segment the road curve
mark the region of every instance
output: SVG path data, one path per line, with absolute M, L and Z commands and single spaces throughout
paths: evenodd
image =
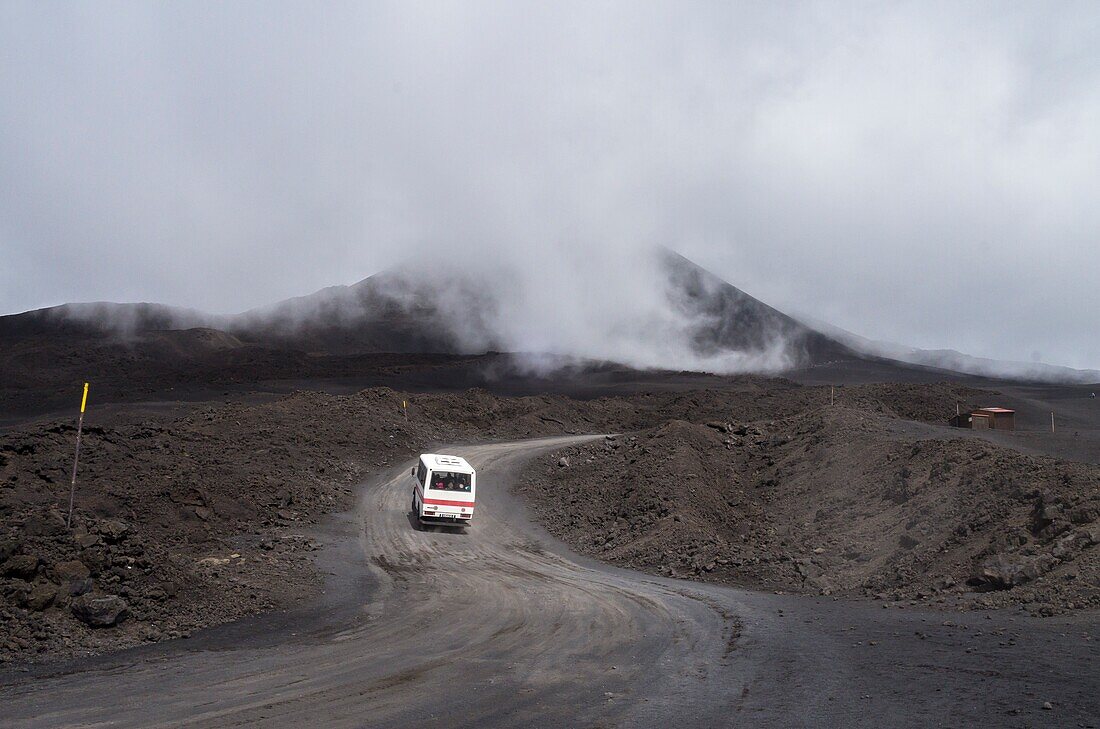
M 965 616 L 884 609 L 872 604 L 764 594 L 646 576 L 576 558 L 532 523 L 507 484 L 532 456 L 582 438 L 570 437 L 457 448 L 479 470 L 477 519 L 466 532 L 416 529 L 409 514 L 409 463 L 365 483 L 356 511 L 331 521 L 319 565 L 329 574 L 324 597 L 312 606 L 204 631 L 193 638 L 58 666 L 0 680 L 0 725 L 18 727 L 91 726 L 502 726 L 565 727 L 592 726 L 965 726 L 980 722 L 1003 726 L 1091 726 L 1100 714 L 1096 615 L 1041 622 L 1007 614 Z

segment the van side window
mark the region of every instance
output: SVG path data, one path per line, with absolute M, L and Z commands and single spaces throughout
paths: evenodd
M 421 461 L 418 468 L 417 474 L 417 478 L 422 487 L 425 483 L 426 476 L 427 474 L 427 470 L 425 464 Z

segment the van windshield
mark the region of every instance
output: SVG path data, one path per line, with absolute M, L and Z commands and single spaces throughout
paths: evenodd
M 429 485 L 429 489 L 441 491 L 463 492 L 467 493 L 471 492 L 472 483 L 470 474 L 439 471 L 432 471 Z

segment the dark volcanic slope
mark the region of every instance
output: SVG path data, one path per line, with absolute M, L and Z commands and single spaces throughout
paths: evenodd
M 673 251 L 663 251 L 663 262 L 668 273 L 670 300 L 691 320 L 697 322 L 693 329 L 693 340 L 700 354 L 712 355 L 727 351 L 764 351 L 777 342 L 785 344 L 791 353 L 795 366 L 806 366 L 838 360 L 860 359 L 860 355 L 843 344 L 816 331 L 747 294 Z
M 28 338 L 98 335 L 111 337 L 118 340 L 127 340 L 142 332 L 185 329 L 199 327 L 226 327 L 227 319 L 187 309 L 157 304 L 143 303 L 124 304 L 105 302 L 90 302 L 61 305 L 0 317 L 0 343 L 7 345 Z
M 0 317 L 0 343 L 11 345 L 28 340 L 51 341 L 67 338 L 74 342 L 92 338 L 140 350 L 149 338 L 165 340 L 165 333 L 193 329 L 214 329 L 238 339 L 239 343 L 316 354 L 339 355 L 370 353 L 458 353 L 465 348 L 480 352 L 490 349 L 491 340 L 483 330 L 464 331 L 461 339 L 432 297 L 421 295 L 409 281 L 398 274 L 380 273 L 351 286 L 336 286 L 233 316 L 222 317 L 156 304 L 124 304 L 106 303 L 70 304 Z M 476 299 L 472 292 L 455 293 L 476 313 L 493 303 Z
M 508 315 L 485 282 L 463 275 L 429 278 L 407 268 L 382 272 L 350 286 L 336 286 L 233 316 L 218 316 L 155 304 L 74 303 L 0 318 L 0 373 L 5 389 L 47 368 L 53 370 L 75 363 L 83 372 L 73 378 L 90 377 L 105 369 L 123 376 L 177 367 L 182 363 L 209 371 L 246 363 L 252 370 L 244 379 L 252 383 L 291 378 L 305 379 L 353 376 L 362 366 L 343 358 L 383 353 L 476 355 L 511 350 L 495 331 L 494 320 L 506 320 Z M 919 363 L 899 353 L 898 358 L 870 342 L 826 324 L 807 325 L 753 297 L 669 249 L 656 251 L 666 275 L 665 291 L 669 304 L 685 322 L 687 338 L 699 357 L 721 361 L 726 354 L 744 355 L 747 362 L 777 362 L 783 354 L 790 376 L 802 382 L 825 383 L 903 381 L 939 381 L 958 378 L 960 372 L 998 372 L 1018 378 L 1086 381 L 1094 373 L 1049 367 L 1039 372 L 988 361 L 974 370 L 975 358 L 944 358 L 932 353 Z M 227 350 L 245 350 L 228 358 Z
M 485 323 L 485 317 L 496 305 L 475 282 L 453 279 L 440 282 L 417 282 L 412 275 L 399 272 L 382 272 L 351 286 L 337 286 L 244 313 L 234 318 L 230 324 L 231 329 L 244 339 L 276 346 L 337 355 L 385 352 L 404 353 L 480 353 L 499 347 Z M 461 301 L 461 317 L 448 313 L 459 306 Z M 461 320 L 461 330 L 455 326 Z
M 230 317 L 216 317 L 154 304 L 77 304 L 0 317 L 0 342 L 32 337 L 100 334 L 137 341 L 147 332 L 203 327 L 224 330 L 247 344 L 332 355 L 387 352 L 472 354 L 505 348 L 488 323 L 500 306 L 477 280 L 454 277 L 441 280 L 421 280 L 411 274 L 398 271 L 379 273 L 351 286 L 337 286 Z M 799 365 L 856 357 L 854 351 L 741 291 L 672 251 L 661 251 L 662 262 L 668 274 L 667 291 L 671 305 L 677 308 L 691 324 L 691 337 L 700 355 L 713 355 L 728 351 L 747 352 L 765 350 L 779 343 L 792 345 Z

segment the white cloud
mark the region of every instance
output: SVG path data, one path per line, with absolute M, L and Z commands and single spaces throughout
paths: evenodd
M 7 3 L 0 10 L 0 198 L 0 310 L 11 311 L 74 300 L 153 300 L 227 312 L 357 279 L 411 256 L 433 261 L 448 250 L 479 268 L 515 266 L 511 315 L 500 323 L 518 343 L 571 342 L 583 349 L 617 336 L 628 347 L 632 317 L 657 284 L 636 262 L 638 251 L 657 242 L 679 248 L 768 303 L 815 315 L 871 337 L 992 356 L 1100 367 L 1100 338 L 1096 338 L 1100 168 L 1100 12 L 1091 4 L 1049 6 L 932 4 L 820 5 L 500 5 L 294 4 L 55 6 Z

